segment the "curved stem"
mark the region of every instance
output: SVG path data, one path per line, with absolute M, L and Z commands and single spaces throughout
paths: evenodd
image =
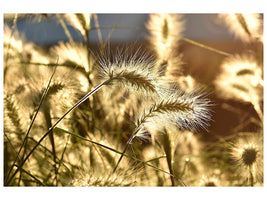
M 134 157 L 128 155 L 118 151 L 112 148 L 107 146 L 91 140 L 78 135 L 76 135 L 70 132 L 63 129 L 59 128 L 56 127 L 56 129 L 60 130 L 68 134 L 88 142 L 92 143 L 109 150 L 118 154 L 124 155 L 125 157 L 130 158 L 145 165 L 154 169 L 175 177 L 175 176 L 166 171 L 163 170 L 148 163 L 149 162 L 153 160 L 145 161 L 143 161 Z M 187 186 L 179 179 L 178 179 L 182 184 L 183 186 Z M 130 145 L 130 142 L 129 143 Z
M 129 140 L 128 140 L 124 149 L 116 165 L 113 170 L 113 172 L 114 174 L 118 166 L 124 155 L 124 154 L 126 151 L 129 145 L 133 139 L 134 138 L 134 134 L 132 134 L 132 135 Z
M 19 157 L 20 152 L 21 152 L 24 145 L 25 145 L 24 153 L 25 152 L 26 152 L 27 140 L 27 139 L 32 127 L 35 120 L 39 111 L 40 111 L 41 106 L 43 103 L 46 96 L 51 83 L 53 77 L 56 71 L 57 65 L 54 69 L 54 70 L 50 78 L 47 86 L 42 96 L 38 106 L 37 110 L 34 115 L 31 122 L 26 134 L 23 141 L 22 145 L 21 145 L 17 155 L 9 171 L 7 177 L 6 175 L 5 183 L 8 178 L 15 164 Z M 23 156 L 24 158 L 24 154 L 23 153 Z M 58 60 L 57 61 L 58 63 Z
M 109 79 L 100 84 L 94 89 L 88 93 L 80 100 L 71 108 L 59 119 L 57 120 L 53 126 L 49 128 L 49 129 L 37 143 L 25 158 L 21 163 L 13 174 L 7 182 L 7 186 L 13 178 L 14 178 L 17 173 L 22 167 L 27 160 L 31 155 L 33 152 L 39 145 L 52 131 L 62 120 L 68 114 L 82 103 L 92 95 L 104 86 L 104 85 L 109 83 L 113 79 Z

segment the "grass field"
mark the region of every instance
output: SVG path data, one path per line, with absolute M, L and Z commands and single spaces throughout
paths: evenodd
M 263 20 L 261 14 L 222 14 L 214 15 L 214 20 L 229 28 L 229 32 L 234 35 L 235 40 L 192 40 L 182 33 L 187 27 L 182 14 L 150 14 L 144 28 L 132 27 L 148 33 L 145 41 L 116 43 L 103 39 L 101 30 L 110 30 L 110 38 L 114 30 L 128 27 L 100 27 L 97 14 L 9 14 L 4 17 L 4 186 L 189 186 L 263 186 Z M 26 41 L 22 32 L 18 31 L 17 22 L 23 19 L 30 23 L 55 19 L 69 40 L 42 46 Z M 99 43 L 90 43 L 90 33 L 97 30 Z M 70 32 L 70 27 L 80 34 L 82 42 L 76 42 Z

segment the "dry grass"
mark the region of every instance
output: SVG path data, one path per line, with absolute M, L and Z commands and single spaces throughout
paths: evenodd
M 103 41 L 101 27 L 91 27 L 92 21 L 98 26 L 98 14 L 30 14 L 9 16 L 5 14 L 4 39 L 4 186 L 263 186 L 263 99 L 262 22 L 259 15 L 214 15 L 214 20 L 223 19 L 236 36 L 240 38 L 241 42 L 228 45 L 211 41 L 194 41 L 187 38 L 182 33 L 187 27 L 181 15 L 171 14 L 152 14 L 146 24 L 146 29 L 150 32 L 142 46 L 129 43 L 122 46 Z M 30 19 L 28 23 L 50 19 L 57 20 L 68 38 L 67 42 L 59 41 L 55 44 L 45 48 L 26 42 L 16 26 L 18 19 Z M 70 26 L 78 31 L 85 42 L 76 44 L 69 30 Z M 90 43 L 90 35 L 93 30 L 98 32 L 100 44 L 96 46 Z M 241 47 L 236 50 L 236 44 Z

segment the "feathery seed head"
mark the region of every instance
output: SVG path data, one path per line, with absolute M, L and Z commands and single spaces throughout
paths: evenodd
M 80 172 L 80 176 L 75 179 L 73 179 L 72 184 L 74 186 L 80 187 L 84 187 L 107 186 L 131 186 L 135 184 L 135 182 L 132 177 L 133 173 L 133 171 L 131 170 L 125 170 L 121 172 L 116 172 L 118 173 L 110 175 L 107 173 L 103 173 L 102 171 L 101 175 L 99 175 L 95 173 L 91 173 L 89 174 L 85 172 Z
M 245 133 L 239 137 L 233 145 L 231 149 L 231 156 L 234 160 L 239 168 L 240 174 L 241 176 L 245 176 L 245 175 L 249 176 L 249 169 L 250 167 L 251 171 L 255 177 L 258 182 L 262 182 L 263 180 L 263 138 L 262 133 L 257 133 L 245 134 Z
M 228 58 L 222 63 L 222 73 L 218 76 L 214 82 L 217 90 L 221 92 L 218 94 L 227 99 L 237 99 L 242 100 L 246 102 L 250 102 L 254 107 L 258 114 L 261 115 L 259 103 L 262 99 L 262 93 L 263 83 L 262 74 L 262 70 L 255 59 L 251 56 L 247 55 L 235 55 Z
M 89 72 L 89 66 L 87 56 L 87 50 L 85 46 L 83 44 L 79 43 L 75 43 L 75 44 L 59 42 L 59 44 L 58 45 L 53 47 L 51 51 L 52 55 L 54 54 L 58 56 L 60 58 L 59 62 L 64 62 L 59 64 L 64 64 L 69 65 L 71 64 L 77 68 L 81 68 L 85 70 L 87 72 Z
M 26 129 L 25 124 L 22 122 L 25 122 L 25 118 L 26 117 L 22 118 L 19 107 L 17 104 L 15 97 L 16 96 L 7 93 L 7 94 L 4 95 L 4 117 L 5 130 L 16 133 L 19 136 L 17 137 L 22 137 L 23 134 Z
M 240 164 L 246 166 L 250 166 L 257 163 L 256 162 L 259 155 L 260 156 L 259 154 L 262 154 L 262 140 L 261 136 L 257 136 L 253 135 L 254 136 L 247 137 L 243 137 L 239 138 L 232 149 L 232 157 Z
M 91 14 L 87 13 L 80 13 L 82 14 L 77 13 L 75 14 L 64 14 L 64 17 L 68 22 L 71 25 L 76 29 L 85 37 L 86 37 L 87 32 L 90 28 L 91 16 Z
M 127 89 L 138 91 L 142 92 L 143 94 L 156 92 L 158 73 L 154 72 L 153 69 L 156 63 L 151 56 L 149 56 L 139 50 L 135 52 L 135 53 L 131 55 L 128 53 L 129 49 L 123 49 L 115 52 L 114 56 L 110 56 L 110 52 L 105 52 L 103 56 L 99 56 L 99 67 L 100 77 L 105 80 L 108 81 L 107 85 L 111 85 L 115 83 L 122 84 L 124 86 L 128 86 Z
M 137 137 L 143 137 L 139 132 L 144 127 L 150 127 L 150 126 L 158 128 L 160 130 L 169 124 L 175 125 L 181 129 L 191 129 L 197 131 L 199 128 L 206 129 L 211 116 L 210 113 L 209 107 L 212 106 L 211 102 L 205 98 L 205 93 L 200 93 L 200 91 L 195 91 L 187 94 L 177 89 L 172 89 L 166 90 L 164 96 L 162 91 L 158 98 L 155 104 L 152 105 L 149 110 L 145 110 L 143 114 L 137 120 L 135 132 Z
M 232 78 L 241 78 L 248 82 L 248 84 L 253 85 L 251 86 L 263 85 L 262 74 L 262 70 L 258 63 L 254 57 L 250 55 L 242 54 L 244 55 L 234 55 L 225 59 L 221 66 L 223 71 L 221 77 L 222 75 L 224 79 L 226 76 Z
M 191 93 L 185 93 L 178 89 L 174 86 L 174 88 L 169 90 L 172 93 L 168 95 L 171 102 L 172 101 L 178 101 L 187 106 L 187 108 L 181 112 L 175 114 L 173 119 L 171 116 L 171 120 L 175 122 L 177 126 L 181 129 L 189 129 L 197 131 L 199 128 L 202 129 L 207 129 L 205 128 L 209 125 L 208 123 L 211 119 L 210 107 L 213 105 L 210 100 L 206 98 L 207 95 L 208 94 L 200 89 L 194 89 L 196 90 L 189 92 Z M 168 97 L 164 97 L 165 99 Z
M 188 93 L 194 91 L 196 86 L 196 82 L 195 80 L 192 76 L 188 75 L 186 76 L 180 76 L 177 81 L 177 83 L 178 87 L 182 89 L 183 90 Z
M 149 20 L 146 26 L 150 33 L 149 40 L 152 46 L 154 51 L 156 52 L 157 56 L 160 61 L 159 66 L 157 66 L 156 70 L 161 70 L 161 76 L 164 76 L 170 80 L 175 80 L 180 73 L 180 67 L 182 63 L 181 56 L 176 53 L 176 49 L 178 46 L 179 37 L 177 36 L 181 36 L 181 32 L 183 31 L 183 27 L 184 23 L 181 19 L 181 15 L 175 14 L 150 14 Z
M 181 34 L 184 29 L 184 23 L 181 19 L 181 15 L 177 14 L 150 14 L 149 19 L 149 20 L 146 26 L 147 28 L 150 32 L 150 38 L 149 36 L 150 41 L 160 60 L 168 60 L 169 56 L 169 55 L 177 45 L 179 40 L 176 36 L 181 36 Z
M 183 63 L 182 59 L 182 55 L 177 55 L 173 52 L 167 56 L 170 56 L 164 60 L 159 60 L 159 66 L 157 66 L 156 70 L 158 70 L 160 74 L 160 76 L 164 76 L 161 78 L 164 78 L 170 81 L 175 81 L 180 78 L 181 72 L 181 67 Z
M 259 40 L 263 42 L 263 34 L 262 21 L 260 17 L 260 14 L 252 13 L 253 14 L 246 13 L 248 14 L 219 14 L 219 19 L 223 20 L 225 24 L 229 27 L 230 31 L 238 38 L 245 42 L 249 42 L 253 40 Z
M 242 155 L 242 160 L 244 164 L 249 166 L 253 164 L 256 160 L 257 152 L 257 150 L 256 150 L 254 145 L 250 145 L 246 147 L 245 148 Z
M 200 181 L 200 186 L 212 187 L 221 186 L 219 179 L 213 175 L 213 176 L 202 175 L 202 177 Z
M 5 24 L 4 27 L 4 38 L 3 36 L 4 42 L 4 62 L 8 61 L 8 66 L 18 66 L 18 65 L 21 61 L 25 62 L 29 62 L 31 59 L 32 55 L 34 52 L 34 47 L 33 43 L 26 43 L 25 40 L 24 35 L 20 33 L 16 30 L 12 31 L 9 26 Z M 5 63 L 5 67 L 7 67 L 7 63 Z
M 9 54 L 13 56 L 17 55 L 16 54 L 16 52 L 22 52 L 23 48 L 23 41 L 19 35 L 20 34 L 16 31 L 15 30 L 12 35 L 12 32 L 12 31 L 8 25 L 4 24 L 4 33 L 3 37 L 4 41 L 4 52 L 6 55 L 8 50 L 9 52 Z M 10 45 L 9 50 L 7 47 Z

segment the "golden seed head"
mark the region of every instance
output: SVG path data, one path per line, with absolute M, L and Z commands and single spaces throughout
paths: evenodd
M 116 84 L 120 84 L 127 87 L 128 90 L 135 91 L 140 91 L 142 95 L 150 94 L 156 92 L 156 88 L 158 84 L 157 81 L 159 78 L 158 72 L 155 72 L 153 69 L 157 63 L 152 57 L 145 53 L 140 51 L 140 49 L 133 53 L 129 53 L 129 48 L 123 48 L 116 51 L 113 56 L 110 56 L 111 53 L 108 50 L 101 55 L 98 56 L 99 65 L 99 69 L 100 75 L 103 80 L 109 80 L 108 85 Z
M 141 127 L 149 127 L 153 129 L 157 129 L 162 131 L 162 129 L 171 125 L 175 125 L 180 129 L 187 129 L 191 130 L 206 129 L 211 116 L 209 107 L 212 106 L 211 102 L 205 98 L 205 94 L 200 92 L 195 91 L 187 94 L 180 90 L 175 88 L 171 89 L 167 89 L 157 92 L 160 94 L 156 102 L 152 105 L 151 105 L 149 110 L 145 109 L 143 113 L 139 117 L 136 123 L 136 128 L 135 130 L 136 136 L 142 136 L 142 134 L 140 135 L 139 131 L 144 129 Z
M 232 159 L 236 162 L 237 169 L 241 176 L 246 177 L 250 176 L 249 175 L 249 169 L 257 181 L 260 183 L 263 181 L 263 138 L 262 133 L 238 133 L 237 136 L 237 140 L 233 143 L 233 147 L 231 149 L 231 155 Z
M 59 63 L 68 66 L 72 65 L 76 70 L 84 70 L 87 72 L 89 72 L 89 66 L 87 56 L 87 50 L 85 46 L 83 44 L 79 43 L 75 43 L 75 44 L 59 42 L 57 46 L 54 46 L 51 50 L 51 55 L 55 55 L 59 57 Z
M 184 29 L 184 23 L 180 14 L 166 14 L 160 13 L 162 14 L 150 14 L 149 19 L 149 20 L 146 26 L 150 33 L 149 39 L 152 45 L 160 60 L 166 60 L 166 58 L 168 58 L 170 53 L 177 47 L 179 39 L 177 36 L 181 36 L 182 32 Z
M 214 83 L 218 91 L 220 91 L 219 95 L 226 99 L 230 98 L 234 99 L 234 98 L 253 103 L 255 104 L 257 102 L 261 99 L 261 95 L 260 90 L 263 87 L 262 70 L 255 59 L 255 58 L 249 55 L 235 55 L 228 58 L 221 65 L 222 69 L 222 73 L 217 77 Z
M 246 14 L 219 14 L 219 19 L 223 21 L 228 27 L 231 32 L 238 38 L 245 42 L 249 42 L 253 40 L 259 40 L 263 43 L 263 31 L 262 20 L 260 16 L 260 14 L 252 13 L 248 13 Z
M 76 29 L 82 34 L 82 36 L 86 37 L 86 32 L 90 29 L 91 15 L 92 14 L 87 13 L 77 14 L 73 14 L 67 13 L 69 14 L 64 14 L 64 17 L 70 25 L 71 25 Z

